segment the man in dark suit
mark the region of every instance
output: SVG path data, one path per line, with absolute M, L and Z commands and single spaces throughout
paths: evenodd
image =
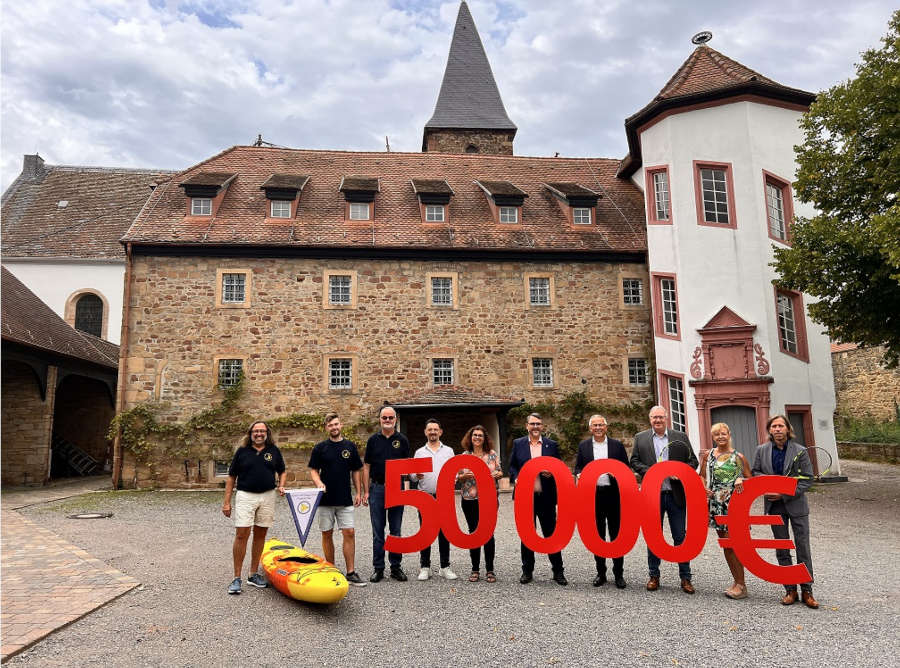
M 767 427 L 770 439 L 757 447 L 752 468 L 753 475 L 800 475 L 794 495 L 765 494 L 764 514 L 781 516 L 783 525 L 772 525 L 773 536 L 777 539 L 789 539 L 788 523 L 792 529 L 797 561 L 806 565 L 811 578 L 808 582 L 800 584 L 802 602 L 814 610 L 820 606 L 812 594 L 812 567 L 809 537 L 809 508 L 805 493 L 813 483 L 813 468 L 805 447 L 793 440 L 795 436 L 788 419 L 782 415 L 775 415 L 768 420 Z M 797 585 L 785 585 L 786 592 L 781 601 L 784 605 L 794 604 L 798 599 Z M 779 564 L 783 566 L 793 565 L 789 549 L 776 549 L 776 556 Z
M 589 428 L 593 436 L 579 443 L 575 469 L 576 476 L 580 475 L 584 468 L 593 461 L 599 459 L 616 459 L 628 466 L 628 460 L 626 450 L 620 441 L 607 437 L 608 422 L 602 415 L 593 415 L 589 420 Z M 605 540 L 607 527 L 609 531 L 609 540 L 615 540 L 619 534 L 621 506 L 617 480 L 608 474 L 604 474 L 598 479 L 595 494 L 595 515 L 598 534 Z M 621 589 L 626 587 L 624 576 L 624 556 L 613 558 L 613 571 L 616 587 Z M 606 583 L 606 558 L 595 555 L 597 574 L 593 581 L 593 586 L 598 587 Z
M 514 440 L 509 468 L 510 482 L 514 484 L 523 465 L 530 459 L 543 456 L 553 457 L 560 459 L 557 443 L 542 436 L 542 418 L 536 412 L 527 416 L 526 425 L 529 435 Z M 534 490 L 518 490 L 519 493 L 534 493 L 534 515 L 540 523 L 542 533 L 546 537 L 551 535 L 555 531 L 557 514 L 556 515 L 557 494 L 555 480 L 548 472 L 542 472 L 535 478 Z M 521 543 L 522 572 L 520 583 L 526 584 L 532 581 L 535 562 L 534 552 Z M 568 584 L 565 578 L 561 551 L 548 555 L 552 568 L 554 582 L 564 586 Z M 514 496 L 518 492 L 514 487 Z
M 640 432 L 635 437 L 630 463 L 641 479 L 652 465 L 659 461 L 674 460 L 685 461 L 692 469 L 698 469 L 699 463 L 687 435 L 682 432 L 666 428 L 667 420 L 667 410 L 661 406 L 654 406 L 649 413 L 651 429 Z M 683 484 L 676 478 L 668 478 L 662 483 L 660 496 L 661 520 L 663 515 L 667 515 L 674 544 L 679 545 L 684 541 L 686 528 L 686 505 Z M 646 587 L 649 592 L 659 589 L 660 572 L 659 568 L 661 560 L 648 549 L 649 578 Z M 695 591 L 691 581 L 690 562 L 679 562 L 679 571 L 682 591 L 692 595 Z M 667 446 L 677 442 L 685 445 L 666 449 Z

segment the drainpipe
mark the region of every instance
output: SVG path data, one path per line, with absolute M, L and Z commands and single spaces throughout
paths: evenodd
M 130 300 L 132 271 L 132 243 L 125 243 L 126 261 L 126 268 L 124 280 L 123 308 L 120 344 L 119 372 L 118 377 L 118 394 L 116 408 L 117 415 L 123 411 L 125 406 L 125 393 L 127 374 L 126 364 L 129 342 L 129 330 L 131 298 Z M 121 429 L 116 435 L 113 446 L 112 484 L 113 490 L 120 489 L 123 464 Z

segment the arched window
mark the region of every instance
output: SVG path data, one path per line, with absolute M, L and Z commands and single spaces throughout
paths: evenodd
M 86 293 L 79 297 L 76 303 L 74 327 L 78 330 L 83 331 L 98 337 L 102 337 L 103 309 L 103 301 L 96 294 Z

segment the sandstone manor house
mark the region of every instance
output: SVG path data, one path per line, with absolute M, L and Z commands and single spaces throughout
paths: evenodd
M 648 104 L 624 121 L 629 151 L 625 158 L 530 157 L 515 155 L 516 124 L 508 117 L 470 11 L 461 3 L 433 115 L 424 127 L 421 153 L 362 152 L 234 146 L 178 173 L 161 173 L 121 240 L 124 253 L 117 411 L 152 404 L 159 425 L 182 424 L 227 400 L 229 387 L 242 380 L 236 411 L 279 421 L 278 442 L 309 442 L 320 437 L 303 419 L 335 410 L 362 435 L 383 403 L 393 403 L 412 442 L 420 441 L 425 418 L 435 416 L 445 425 L 444 441 L 456 447 L 465 428 L 483 423 L 507 457 L 508 412 L 521 404 L 548 405 L 583 392 L 590 402 L 611 407 L 665 405 L 673 426 L 687 431 L 695 445 L 708 443 L 711 423 L 728 421 L 739 449 L 752 454 L 770 413 L 786 412 L 803 442 L 835 450 L 832 416 L 835 405 L 828 337 L 805 313 L 811 297 L 779 288 L 770 265 L 773 247 L 791 244 L 791 218 L 812 213 L 793 199 L 794 145 L 801 142 L 798 120 L 815 95 L 779 83 L 700 43 Z M 147 449 L 158 454 L 151 465 L 117 440 L 112 475 L 124 485 L 215 484 L 239 436 L 209 433 L 191 445 L 190 455 L 168 454 L 165 434 L 148 433 Z M 304 471 L 308 451 L 287 448 L 288 470 Z

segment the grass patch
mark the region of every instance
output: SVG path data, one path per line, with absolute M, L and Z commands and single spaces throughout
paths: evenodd
M 843 418 L 837 423 L 836 436 L 839 441 L 866 443 L 877 443 L 900 444 L 900 421 L 884 421 L 869 417 L 861 418 Z

